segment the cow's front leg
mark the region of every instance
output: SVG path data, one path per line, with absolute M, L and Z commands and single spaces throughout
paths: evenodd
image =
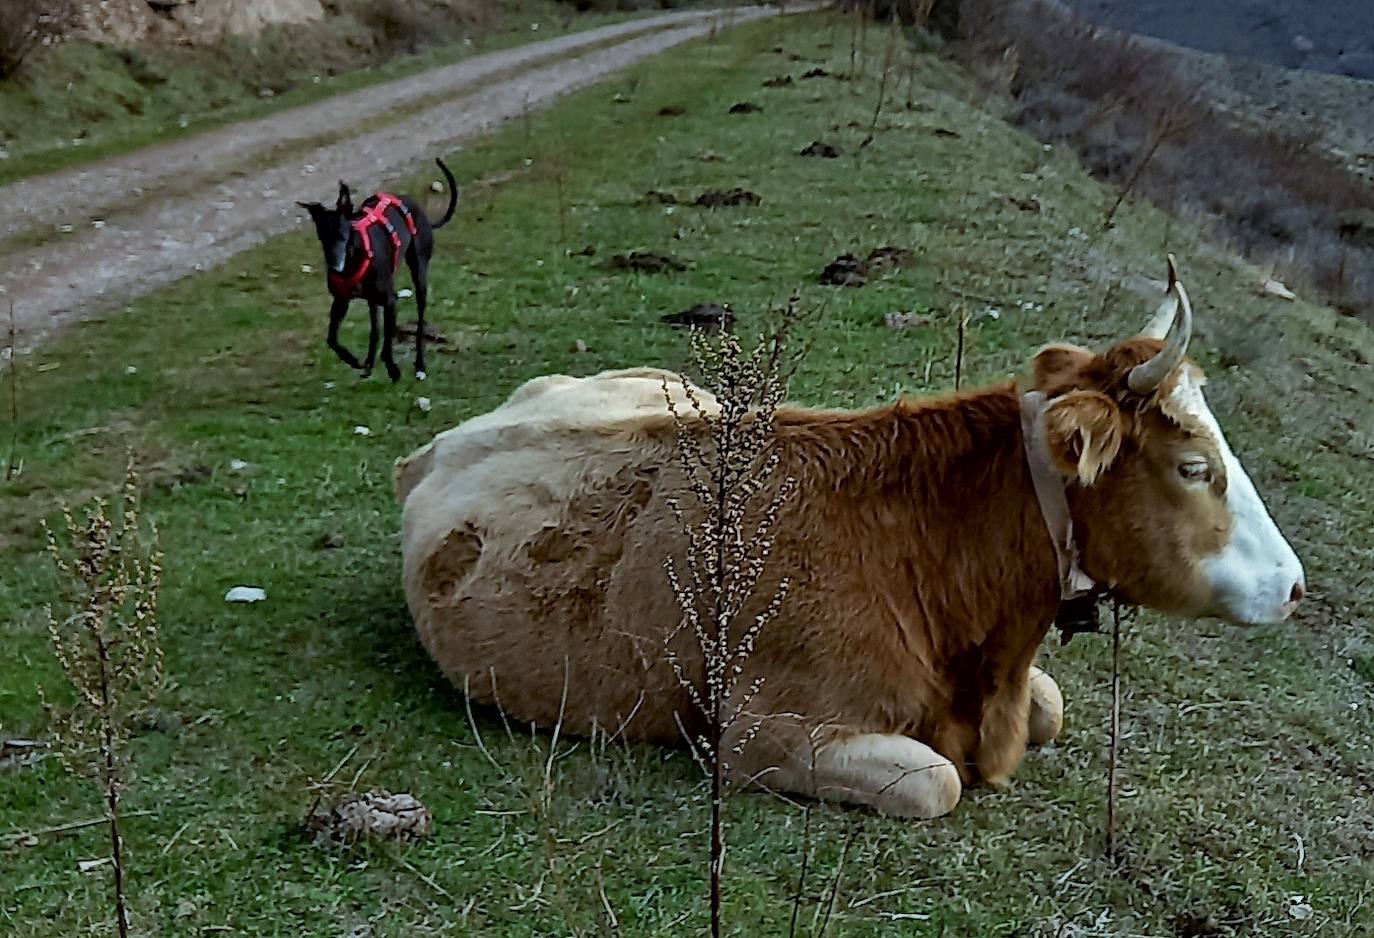
M 737 780 L 755 783 L 768 788 L 826 800 L 865 805 L 892 816 L 934 818 L 951 812 L 962 794 L 962 782 L 953 764 L 928 746 L 912 738 L 895 734 L 853 733 L 832 727 L 804 728 L 794 718 L 765 717 L 757 733 L 737 756 L 730 775 Z
M 1040 668 L 1032 666 L 1030 670 L 1030 702 L 1028 742 L 1032 745 L 1042 745 L 1054 740 L 1062 729 L 1064 706 L 1062 694 L 1056 682 Z

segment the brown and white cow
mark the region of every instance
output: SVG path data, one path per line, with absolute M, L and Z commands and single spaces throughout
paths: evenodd
M 870 805 L 896 815 L 936 817 L 954 807 L 965 783 L 1006 779 L 1028 746 L 1057 734 L 1063 709 L 1057 686 L 1032 661 L 1074 577 L 1088 576 L 1123 600 L 1183 616 L 1215 615 L 1240 623 L 1274 622 L 1288 617 L 1304 594 L 1303 569 L 1230 449 L 1202 395 L 1202 371 L 1185 357 L 1192 312 L 1171 265 L 1168 294 L 1147 331 L 1100 354 L 1060 344 L 1036 354 L 1027 381 L 854 412 L 785 407 L 777 413 L 775 448 L 798 487 L 783 509 L 761 594 L 770 595 L 783 574 L 792 582 L 780 615 L 765 628 L 745 668 L 765 682 L 749 708 L 762 727 L 731 770 L 777 790 Z M 659 370 L 638 368 L 580 379 L 557 375 L 529 381 L 496 410 L 446 432 L 398 464 L 395 488 L 404 505 L 404 575 L 407 598 L 422 641 L 453 682 L 519 719 L 575 732 L 620 731 L 637 740 L 679 741 L 696 718 L 664 655 L 680 615 L 662 565 L 670 554 L 681 559 L 683 538 L 667 502 L 684 485 Z

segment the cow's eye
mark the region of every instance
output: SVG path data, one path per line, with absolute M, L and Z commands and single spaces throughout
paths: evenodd
M 1188 460 L 1179 464 L 1179 472 L 1184 480 L 1194 482 L 1210 482 L 1212 477 L 1210 465 L 1206 460 Z

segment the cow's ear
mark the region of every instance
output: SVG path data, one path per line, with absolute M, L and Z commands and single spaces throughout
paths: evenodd
M 1052 400 L 1045 410 L 1044 423 L 1050 453 L 1060 471 L 1077 479 L 1082 485 L 1091 485 L 1114 463 L 1120 450 L 1125 428 L 1123 416 L 1114 401 L 1100 392 L 1079 390 L 1069 392 Z
M 1044 347 L 1035 356 L 1032 363 L 1032 386 L 1038 390 L 1051 391 L 1057 387 L 1074 386 L 1076 378 L 1095 357 L 1092 352 L 1081 347 L 1067 344 L 1056 344 Z

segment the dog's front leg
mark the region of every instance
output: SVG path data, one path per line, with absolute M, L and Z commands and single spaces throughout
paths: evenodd
M 339 342 L 339 331 L 346 314 L 349 304 L 349 300 L 345 298 L 335 298 L 331 306 L 327 343 L 342 362 L 357 370 L 361 365 L 354 355 Z
M 394 296 L 384 305 L 384 332 L 382 342 L 382 360 L 393 383 L 397 382 L 400 377 L 400 370 L 393 358 L 393 340 L 396 330 L 396 308 Z
M 361 376 L 365 378 L 371 375 L 375 363 L 378 344 L 379 325 L 378 314 L 378 307 L 375 301 L 370 298 L 368 300 L 370 323 L 369 342 L 366 357 L 363 364 Z

